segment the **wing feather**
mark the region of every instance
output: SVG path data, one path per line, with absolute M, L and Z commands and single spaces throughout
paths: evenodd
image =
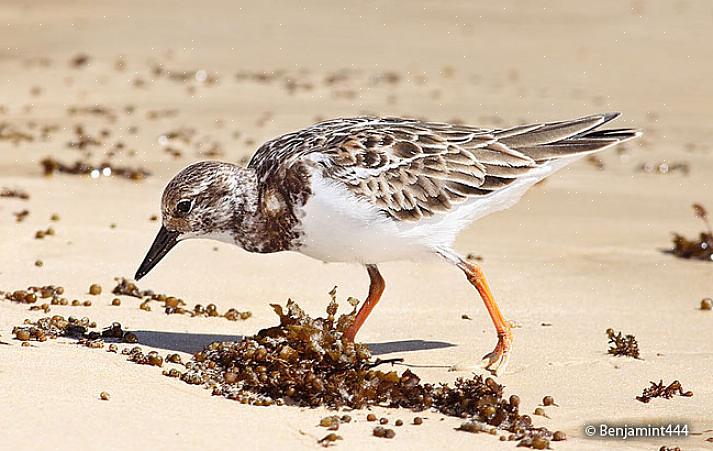
M 553 160 L 594 152 L 636 136 L 637 132 L 629 129 L 595 130 L 599 126 L 617 117 L 618 113 L 605 113 L 568 121 L 524 125 L 502 130 L 482 129 L 451 124 L 392 118 L 356 118 L 328 121 L 276 139 L 263 145 L 248 164 L 255 169 L 262 184 L 279 172 L 276 167 L 289 168 L 304 164 L 322 172 L 324 176 L 340 182 L 356 196 L 366 199 L 392 217 L 402 221 L 414 221 L 453 209 L 455 205 L 470 199 L 489 195 L 502 189 Z

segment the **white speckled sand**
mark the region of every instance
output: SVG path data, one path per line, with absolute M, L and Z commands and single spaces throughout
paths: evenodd
M 0 120 L 25 130 L 28 121 L 70 128 L 47 141 L 14 145 L 0 139 L 0 187 L 21 187 L 32 195 L 29 201 L 0 198 L 0 290 L 11 290 L 52 283 L 64 286 L 70 299 L 93 299 L 92 307 L 52 307 L 52 314 L 88 316 L 103 326 L 115 320 L 138 334 L 143 347 L 190 353 L 213 340 L 252 333 L 277 321 L 268 303 L 295 299 L 312 314 L 322 314 L 329 289 L 338 284 L 340 297 L 365 295 L 368 281 L 363 268 L 321 263 L 296 254 L 250 255 L 235 247 L 202 241 L 181 244 L 139 285 L 196 302 L 253 311 L 253 318 L 240 322 L 141 311 L 136 299 L 124 298 L 121 307 L 110 307 L 113 277 L 132 275 L 154 236 L 161 189 L 176 170 L 199 158 L 194 147 L 177 142 L 185 157 L 173 160 L 158 144 L 159 135 L 185 125 L 223 145 L 226 160 L 238 161 L 269 137 L 330 117 L 370 113 L 414 116 L 492 126 L 571 117 L 616 109 L 624 114 L 614 125 L 643 128 L 645 137 L 629 146 L 624 158 L 614 149 L 603 154 L 604 171 L 582 161 L 532 190 L 517 207 L 474 224 L 457 242 L 460 252 L 479 254 L 505 315 L 518 323 L 510 366 L 500 381 L 522 398 L 522 410 L 530 414 L 544 395 L 553 395 L 561 407 L 547 409 L 550 419 L 535 417 L 535 424 L 567 432 L 570 440 L 551 444 L 553 449 L 657 449 L 663 445 L 706 450 L 713 430 L 713 313 L 696 310 L 701 297 L 713 296 L 713 264 L 678 260 L 659 251 L 669 245 L 672 230 L 692 235 L 702 230 L 689 205 L 700 201 L 713 210 L 713 125 L 711 121 L 713 8 L 708 1 L 664 2 L 645 1 L 559 2 L 537 7 L 521 1 L 476 5 L 471 2 L 336 3 L 236 2 L 93 1 L 63 2 L 5 0 L 0 6 Z M 0 300 L 0 449 L 319 449 L 316 441 L 327 433 L 317 425 L 325 410 L 247 407 L 161 375 L 161 369 L 129 363 L 122 356 L 57 340 L 22 348 L 10 331 L 25 319 L 44 316 L 23 306 Z M 440 365 L 479 360 L 496 342 L 484 305 L 458 271 L 444 264 L 383 264 L 387 293 L 359 336 L 385 357 L 403 357 L 407 363 Z M 138 155 L 120 161 L 149 168 L 155 174 L 143 182 L 63 176 L 43 178 L 38 160 L 50 155 L 72 164 L 81 154 L 65 146 L 74 124 L 83 124 L 93 133 L 106 127 Z M 423 426 L 401 426 L 392 441 L 372 437 L 364 412 L 353 412 L 356 423 L 342 426 L 337 449 L 514 449 L 514 443 L 452 430 L 461 422 L 430 412 Z M 601 441 L 584 438 L 584 423 L 657 422 L 684 419 L 698 435 L 684 440 Z M 171 70 L 203 69 L 220 77 L 218 84 L 187 93 L 187 83 L 151 78 L 152 60 Z M 605 330 L 609 327 L 637 335 L 643 360 L 608 357 Z M 678 381 L 695 396 L 640 403 L 634 399 L 651 380 Z M 289 94 L 282 82 L 264 83 L 235 79 L 236 72 L 287 70 L 297 82 L 310 81 L 314 87 Z M 115 124 L 96 116 L 68 117 L 67 107 L 98 104 L 120 111 Z M 690 174 L 651 175 L 635 170 L 641 163 L 689 162 Z M 433 367 L 416 371 L 429 382 L 450 381 L 466 374 Z M 377 414 L 410 422 L 413 412 L 376 408 Z M 88 67 L 71 69 L 67 61 L 81 52 L 91 57 Z M 148 110 L 177 109 L 177 116 L 147 120 Z M 344 68 L 354 71 L 346 81 L 324 84 L 324 80 Z M 94 298 L 85 293 L 92 282 L 101 283 L 106 293 Z M 34 232 L 52 225 L 57 235 L 35 241 Z M 401 76 L 396 84 L 376 80 L 385 71 Z M 31 214 L 18 225 L 12 213 L 26 208 Z M 113 68 L 118 55 L 124 55 L 125 72 Z M 27 63 L 48 57 L 50 68 Z M 144 89 L 131 86 L 137 76 L 146 82 Z M 133 116 L 121 112 L 125 105 L 136 105 Z M 97 398 L 102 390 L 112 394 L 108 403 Z M 49 223 L 54 211 L 63 219 Z M 125 130 L 137 125 L 135 137 Z

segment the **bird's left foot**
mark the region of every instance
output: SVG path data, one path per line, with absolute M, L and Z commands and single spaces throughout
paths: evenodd
M 509 360 L 510 352 L 512 345 L 512 335 L 510 331 L 510 326 L 507 329 L 498 335 L 498 342 L 493 351 L 485 355 L 479 365 L 471 362 L 467 363 L 462 363 L 456 364 L 450 367 L 450 371 L 472 371 L 480 368 L 484 368 L 492 374 L 498 376 L 503 374 L 507 366 Z
M 512 335 L 509 326 L 507 329 L 501 333 L 498 334 L 498 342 L 493 351 L 485 355 L 481 363 L 481 366 L 496 376 L 503 374 L 509 361 L 511 346 L 512 348 Z

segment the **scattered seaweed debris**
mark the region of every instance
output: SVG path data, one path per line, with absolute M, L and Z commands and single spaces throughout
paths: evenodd
M 263 406 L 288 404 L 304 407 L 352 408 L 358 409 L 374 405 L 407 408 L 417 411 L 433 409 L 447 415 L 479 421 L 495 428 L 511 432 L 512 440 L 520 440 L 523 446 L 530 446 L 534 436 L 550 441 L 554 434 L 543 428 L 533 428 L 531 416 L 519 414 L 519 397 L 503 398 L 503 387 L 492 378 L 476 375 L 469 379 L 458 378 L 453 387 L 446 384 L 422 384 L 420 377 L 409 370 L 399 374 L 395 371 L 382 371 L 375 368 L 390 361 L 373 360 L 366 345 L 344 340 L 344 332 L 354 320 L 357 303 L 352 297 L 348 300 L 354 308 L 351 313 L 336 317 L 338 306 L 333 289 L 325 318 L 312 319 L 293 300 L 288 300 L 286 306 L 271 305 L 281 321 L 278 326 L 265 329 L 239 342 L 214 342 L 193 356 L 192 360 L 184 364 L 187 370 L 179 378 L 189 384 L 200 385 L 212 390 L 213 394 L 235 400 L 244 404 Z M 334 421 L 326 419 L 325 424 L 333 425 Z
M 598 170 L 603 170 L 607 167 L 606 166 L 605 162 L 598 156 L 594 155 L 591 155 L 586 158 L 587 162 L 591 165 Z
M 72 106 L 67 109 L 68 116 L 86 115 L 105 118 L 111 122 L 115 122 L 117 119 L 117 114 L 113 110 L 108 107 L 97 105 L 92 106 Z
M 40 162 L 43 168 L 44 176 L 50 176 L 56 173 L 61 173 L 73 175 L 87 175 L 93 178 L 97 178 L 101 176 L 113 176 L 130 179 L 136 181 L 143 180 L 152 174 L 149 171 L 140 167 L 135 168 L 131 167 L 118 166 L 114 166 L 107 162 L 101 164 L 96 166 L 85 161 L 78 161 L 71 165 L 63 163 L 51 157 L 47 157 Z
M 648 403 L 651 399 L 659 397 L 666 399 L 670 399 L 676 395 L 684 397 L 689 397 L 693 396 L 693 392 L 689 391 L 684 391 L 679 381 L 675 380 L 670 384 L 668 386 L 664 385 L 662 379 L 658 384 L 652 381 L 650 382 L 651 386 L 644 389 L 642 395 L 636 397 L 637 400 L 643 403 Z
M 164 294 L 160 294 L 156 293 L 152 290 L 140 290 L 135 283 L 125 278 L 116 277 L 117 286 L 113 288 L 112 293 L 116 295 L 124 295 L 138 298 L 143 300 L 140 306 L 141 310 L 151 311 L 150 302 L 153 301 L 163 302 L 164 310 L 166 314 L 185 314 L 194 317 L 223 317 L 231 321 L 245 320 L 253 316 L 250 311 L 239 311 L 233 308 L 228 309 L 224 314 L 219 313 L 216 305 L 211 303 L 204 307 L 200 304 L 196 304 L 192 309 L 187 309 L 183 307 L 187 305 L 182 299 Z
M 34 304 L 40 299 L 49 301 L 51 305 L 74 306 L 83 306 L 87 307 L 91 306 L 91 301 L 85 300 L 83 303 L 76 299 L 70 302 L 67 298 L 62 296 L 64 293 L 64 288 L 60 286 L 48 285 L 43 287 L 31 286 L 24 290 L 17 290 L 10 292 L 4 292 L 0 291 L 0 296 L 7 300 L 19 303 L 30 304 Z M 46 314 L 49 310 L 49 304 L 44 303 L 40 306 L 31 306 L 29 310 L 44 310 Z
M 155 120 L 169 118 L 177 116 L 179 113 L 179 111 L 174 109 L 164 109 L 162 110 L 151 110 L 146 113 L 146 117 L 150 120 Z
M 617 356 L 623 356 L 632 357 L 638 359 L 640 355 L 637 341 L 633 335 L 628 334 L 623 337 L 622 332 L 615 333 L 613 329 L 609 328 L 606 332 L 609 339 L 610 348 L 608 349 L 608 353 Z
M 47 229 L 43 230 L 37 230 L 34 236 L 35 239 L 43 239 L 47 236 L 54 236 L 56 232 L 55 231 L 53 227 L 48 227 Z
M 15 127 L 7 123 L 2 122 L 4 123 L 0 123 L 0 141 L 8 141 L 17 146 L 25 142 L 32 142 L 35 140 L 34 136 L 26 132 L 21 131 Z
M 566 435 L 561 431 L 553 433 L 544 428 L 531 428 L 528 436 L 518 438 L 518 435 L 514 434 L 504 435 L 499 438 L 502 440 L 520 440 L 517 446 L 530 448 L 540 450 L 549 449 L 550 444 L 550 440 L 557 441 L 566 439 Z M 455 430 L 473 433 L 488 433 L 492 435 L 497 435 L 497 429 L 485 423 L 475 420 L 470 420 L 463 423 Z
M 335 433 L 330 433 L 323 437 L 322 439 L 318 440 L 318 444 L 322 445 L 324 447 L 328 447 L 338 440 L 342 440 L 343 438 L 339 435 Z
M 43 342 L 49 339 L 55 339 L 62 337 L 76 339 L 79 344 L 91 348 L 103 348 L 105 339 L 126 343 L 135 342 L 133 333 L 125 331 L 117 321 L 100 332 L 89 330 L 97 327 L 96 323 L 85 317 L 80 319 L 71 316 L 65 319 L 62 315 L 55 315 L 51 317 L 44 317 L 34 321 L 26 319 L 23 325 L 14 327 L 12 332 L 17 340 L 24 342 L 31 341 Z
M 322 418 L 318 426 L 327 428 L 329 430 L 334 431 L 339 429 L 339 425 L 343 423 L 350 423 L 352 420 L 351 416 L 347 415 L 340 416 L 336 415 L 333 415 Z
M 88 55 L 83 53 L 79 53 L 70 59 L 69 62 L 70 67 L 75 68 L 81 68 L 89 64 L 92 58 Z
M 701 204 L 695 203 L 692 205 L 695 215 L 703 221 L 705 226 L 705 231 L 700 233 L 698 239 L 689 239 L 677 233 L 673 233 L 673 249 L 666 251 L 680 258 L 689 259 L 694 259 L 708 261 L 713 261 L 713 233 L 707 211 Z
M 34 322 L 26 319 L 24 325 L 13 328 L 13 333 L 18 340 L 25 341 L 31 340 L 42 341 L 63 337 L 79 339 L 83 338 L 90 328 L 96 327 L 96 323 L 92 322 L 87 318 L 78 319 L 73 317 L 66 319 L 62 316 L 57 315 L 50 317 L 43 317 Z
M 134 297 L 138 298 L 149 297 L 154 296 L 155 293 L 151 290 L 140 290 L 136 284 L 125 278 L 116 277 L 115 279 L 118 283 L 116 287 L 112 291 L 113 294 L 118 295 L 122 295 Z
M 98 147 L 102 145 L 101 137 L 94 137 L 88 134 L 83 126 L 78 125 L 74 127 L 74 139 L 70 141 L 66 144 L 68 148 L 76 149 L 81 150 L 88 150 L 92 147 Z
M 137 346 L 130 349 L 124 349 L 121 354 L 128 355 L 128 360 L 138 364 L 162 367 L 164 362 L 164 358 L 159 355 L 157 351 L 151 351 L 146 354 L 145 355 L 141 347 Z
M 7 198 L 16 198 L 22 200 L 27 200 L 31 197 L 26 191 L 18 188 L 9 188 L 3 187 L 0 191 L 0 197 Z
M 59 300 L 64 299 L 60 297 L 64 292 L 64 288 L 60 286 L 49 285 L 41 287 L 31 286 L 24 290 L 15 290 L 11 292 L 0 292 L 0 294 L 7 300 L 19 303 L 30 304 L 36 303 L 38 299 L 51 299 L 51 303 L 55 305 L 59 304 Z
M 23 222 L 25 219 L 30 213 L 30 211 L 26 209 L 24 209 L 18 212 L 14 212 L 13 214 L 17 223 Z
M 395 437 L 395 432 L 394 430 L 389 428 L 385 428 L 382 426 L 376 426 L 373 430 L 372 435 L 376 437 L 383 438 L 391 439 Z

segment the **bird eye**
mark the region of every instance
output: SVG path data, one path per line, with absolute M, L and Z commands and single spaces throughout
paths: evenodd
M 185 214 L 189 213 L 192 207 L 192 203 L 190 200 L 186 199 L 181 199 L 176 205 L 176 210 L 181 213 Z

